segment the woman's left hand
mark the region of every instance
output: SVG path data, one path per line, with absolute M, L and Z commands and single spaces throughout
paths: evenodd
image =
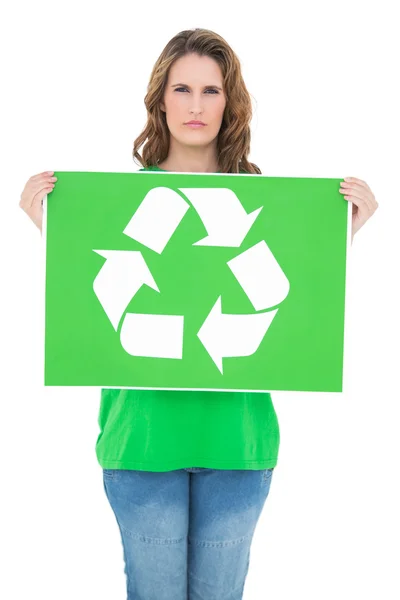
M 346 177 L 343 182 L 340 183 L 340 193 L 345 194 L 344 196 L 345 200 L 349 200 L 353 203 L 352 212 L 352 239 L 357 231 L 362 227 L 378 208 L 378 204 L 373 193 L 365 181 L 352 177 Z

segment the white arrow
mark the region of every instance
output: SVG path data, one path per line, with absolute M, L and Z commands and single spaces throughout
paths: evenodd
M 121 330 L 120 338 L 122 346 L 130 355 L 137 356 L 159 358 L 169 358 L 182 359 L 183 347 L 183 337 L 184 317 L 179 315 L 170 315 L 127 313 L 124 319 Z
M 253 246 L 229 261 L 227 263 L 252 304 L 257 311 L 266 309 L 275 306 L 283 301 L 286 297 L 290 288 L 290 283 L 265 241 L 262 240 Z
M 234 192 L 230 189 L 226 188 L 178 188 L 191 202 L 199 215 L 209 235 L 192 245 L 213 246 L 240 247 L 243 241 L 258 215 L 262 209 L 262 206 L 248 215 Z
M 167 244 L 177 228 L 190 206 L 176 191 L 166 187 L 157 187 L 150 190 L 146 195 L 124 230 L 123 233 L 158 253 L 161 254 Z
M 278 310 L 278 309 L 263 313 L 255 314 L 222 314 L 221 303 L 221 295 L 214 305 L 197 334 L 200 340 L 221 373 L 223 373 L 223 368 L 222 357 L 229 357 L 248 356 L 253 354 L 258 348 Z
M 115 330 L 117 330 L 121 317 L 129 303 L 140 288 L 144 284 L 159 292 L 160 291 L 140 251 L 102 250 L 92 250 L 107 259 L 93 282 L 93 289 Z

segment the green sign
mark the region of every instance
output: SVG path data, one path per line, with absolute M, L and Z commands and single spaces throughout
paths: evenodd
M 239 391 L 342 391 L 346 273 L 346 259 L 350 242 L 351 208 L 339 192 L 340 179 L 286 178 L 239 174 L 206 174 L 139 171 L 132 173 L 57 172 L 58 183 L 44 206 L 43 234 L 46 247 L 45 336 L 45 386 L 97 386 L 105 388 L 178 389 Z

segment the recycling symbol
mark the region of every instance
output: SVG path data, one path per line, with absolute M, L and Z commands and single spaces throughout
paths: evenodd
M 227 314 L 222 312 L 220 294 L 206 317 L 197 335 L 216 367 L 223 373 L 223 358 L 249 356 L 255 353 L 262 341 L 278 310 L 277 306 L 286 298 L 290 287 L 289 281 L 266 243 L 263 239 L 226 262 L 256 311 L 250 314 Z M 125 228 L 123 233 L 161 255 L 188 210 L 193 206 L 209 234 L 193 244 L 199 246 L 240 247 L 263 207 L 247 214 L 236 194 L 230 188 L 177 188 L 181 194 L 170 188 L 159 186 L 148 191 Z M 141 252 L 126 250 L 92 250 L 106 259 L 93 282 L 93 290 L 116 332 L 123 316 L 119 339 L 124 350 L 133 356 L 182 359 L 183 347 L 184 315 L 129 313 L 124 314 L 127 307 L 142 285 L 146 285 L 162 294 Z

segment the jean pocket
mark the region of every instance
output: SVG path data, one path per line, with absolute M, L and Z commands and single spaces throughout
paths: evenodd
M 115 477 L 117 469 L 103 469 L 103 477 L 108 480 L 116 478 Z
M 263 481 L 266 482 L 270 480 L 272 476 L 274 469 L 275 468 L 270 468 L 263 470 Z

